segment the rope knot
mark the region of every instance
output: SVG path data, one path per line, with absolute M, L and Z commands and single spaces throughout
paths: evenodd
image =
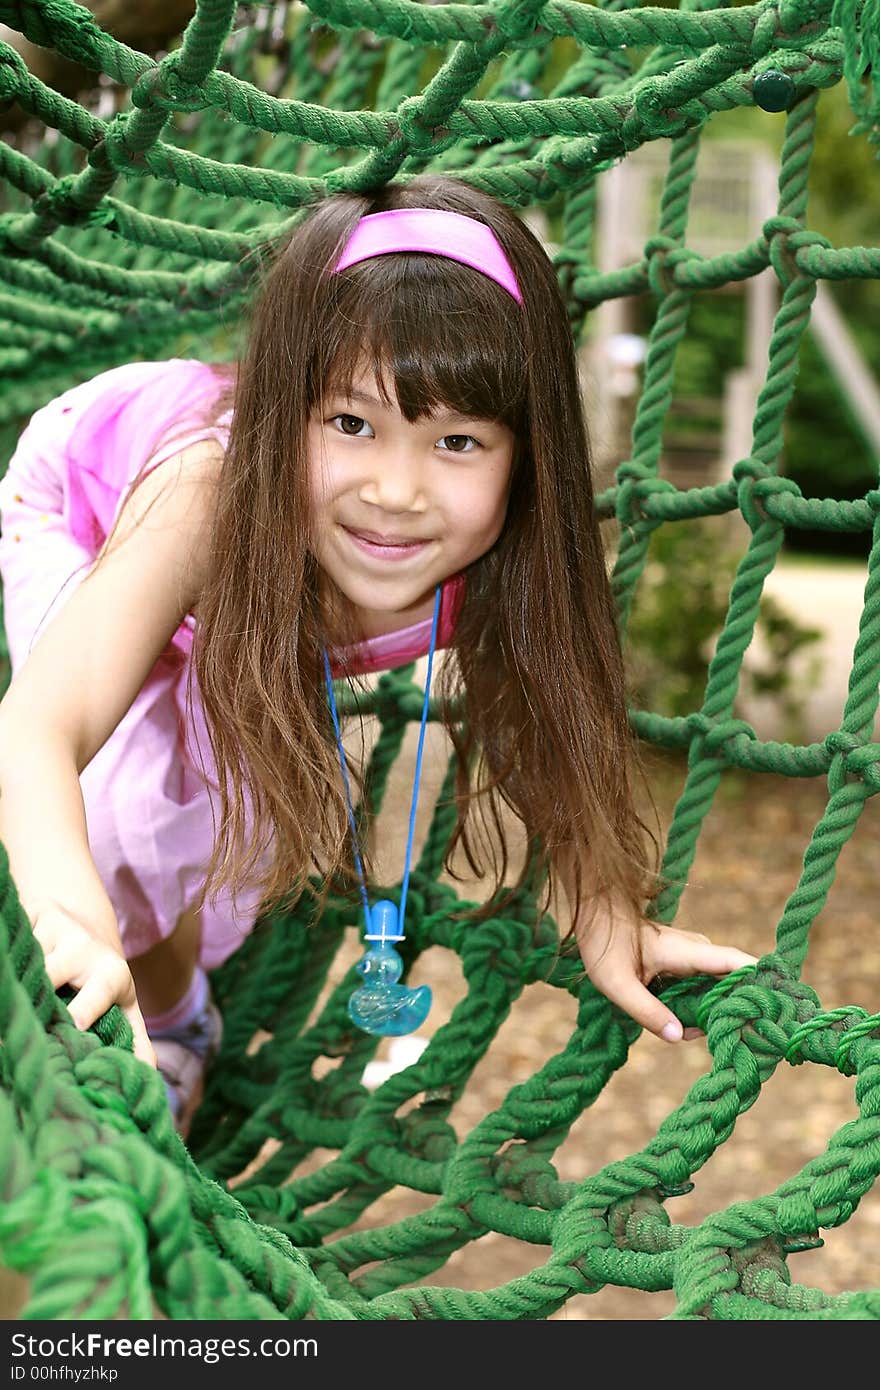
M 770 261 L 784 289 L 788 288 L 795 280 L 809 274 L 797 264 L 797 252 L 811 245 L 830 247 L 828 239 L 820 234 L 804 228 L 795 218 L 778 215 L 768 219 L 763 225 L 762 232 L 767 241 Z
M 826 236 L 812 229 L 804 228 L 789 235 L 788 244 L 796 253 L 803 248 L 815 245 L 828 249 L 832 249 L 832 243 Z
M 766 504 L 769 498 L 785 492 L 802 497 L 801 489 L 793 479 L 776 475 L 755 478 L 752 489 L 752 497 L 758 514 L 764 518 L 769 519 Z
M 426 127 L 422 119 L 424 102 L 421 96 L 405 98 L 396 109 L 395 118 L 401 133 L 413 153 L 429 155 L 439 154 L 451 147 L 457 137 L 444 126 Z
M 810 1018 L 797 1026 L 791 1034 L 783 1059 L 792 1065 L 801 1065 L 805 1059 L 804 1047 L 814 1035 L 831 1029 L 839 1023 L 845 1027 L 852 1016 L 866 1017 L 866 1011 L 854 1006 L 827 1011 L 819 1011 Z
M 456 1137 L 454 1129 L 446 1119 L 435 1111 L 420 1107 L 403 1116 L 401 1123 L 401 1131 L 407 1152 L 423 1157 L 427 1162 L 444 1163 L 454 1154 L 456 1147 Z
M 553 253 L 552 260 L 559 280 L 560 288 L 568 301 L 575 302 L 577 297 L 575 293 L 575 283 L 578 276 L 590 268 L 590 260 L 582 251 L 569 247 L 563 247 Z
M 516 43 L 535 35 L 539 18 L 547 0 L 516 0 L 513 4 L 502 9 L 494 18 L 494 27 L 499 34 Z
M 704 747 L 707 754 L 719 754 L 724 752 L 724 745 L 741 735 L 745 735 L 750 740 L 754 741 L 757 737 L 755 730 L 749 723 L 741 719 L 728 718 L 721 720 L 706 730 Z
M 848 782 L 868 780 L 865 774 L 867 767 L 876 762 L 876 748 L 865 744 L 863 739 L 848 732 L 837 730 L 830 733 L 825 738 L 824 745 L 832 755 L 827 775 L 828 788 L 832 795 L 837 793 Z M 876 781 L 876 771 L 871 779 Z
M 828 734 L 824 741 L 824 745 L 833 755 L 846 756 L 862 746 L 862 741 L 857 736 L 841 730 L 836 730 Z
M 880 793 L 880 750 L 877 745 L 867 745 L 851 755 L 846 764 L 857 772 L 865 785 L 872 794 Z
M 758 484 L 772 480 L 776 477 L 762 460 L 752 457 L 737 461 L 733 468 L 732 473 L 737 486 L 737 504 L 750 529 L 754 532 L 769 519 L 762 505 L 762 495 L 757 490 Z
M 142 109 L 157 109 L 170 111 L 193 112 L 206 109 L 213 104 L 200 85 L 186 82 L 180 76 L 173 61 L 169 60 L 148 69 L 138 80 L 132 89 L 131 98 L 133 106 Z
M 865 1014 L 862 1018 L 846 1028 L 835 1051 L 835 1065 L 842 1074 L 853 1075 L 858 1069 L 856 1062 L 850 1054 L 854 1044 L 869 1037 L 880 1029 L 880 1014 L 869 1015 Z
M 648 516 L 643 507 L 644 499 L 653 494 L 663 493 L 674 494 L 677 490 L 669 480 L 657 478 L 649 466 L 634 460 L 626 460 L 619 465 L 616 471 L 618 485 L 615 500 L 615 513 L 621 527 L 632 527 L 639 524 L 655 527 L 659 524 L 659 518 Z
M 676 100 L 669 90 L 668 79 L 648 78 L 633 95 L 633 112 L 641 121 L 649 138 L 678 135 L 688 123 L 682 111 L 669 105 L 670 100 Z
M 103 159 L 117 172 L 134 176 L 148 173 L 144 151 L 132 148 L 127 139 L 129 114 L 121 111 L 108 122 L 103 139 L 93 148 L 88 157 L 89 164 L 96 165 Z
M 54 223 L 80 226 L 85 225 L 108 225 L 113 222 L 115 214 L 112 209 L 100 204 L 96 207 L 84 206 L 77 201 L 79 175 L 69 175 L 57 179 L 51 187 L 45 190 L 34 200 L 32 211 Z
M 872 792 L 880 791 L 880 764 L 878 758 L 880 747 L 874 743 L 866 743 L 863 739 L 839 729 L 828 734 L 823 743 L 833 757 L 828 773 L 829 788 L 833 791 L 838 791 L 847 780 L 863 782 Z
M 700 737 L 705 738 L 714 726 L 710 717 L 706 715 L 701 711 L 696 711 L 685 717 L 685 725 L 692 738 Z
M 16 99 L 22 91 L 26 90 L 31 81 L 31 75 L 21 56 L 9 45 L 0 42 L 0 102 L 4 103 Z
M 705 1033 L 720 1031 L 724 1015 L 735 1034 L 741 1035 L 743 1028 L 771 1011 L 776 1003 L 771 992 L 764 987 L 763 980 L 756 984 L 757 966 L 749 965 L 734 971 L 709 986 L 698 1001 L 696 1011 L 696 1023 Z M 720 1004 L 721 1008 L 718 1017 L 713 1019 Z M 718 1026 L 713 1028 L 713 1021 Z
M 656 235 L 647 241 L 644 250 L 650 287 L 658 297 L 666 297 L 676 289 L 674 274 L 676 265 L 682 259 L 693 254 L 689 252 L 682 256 L 683 249 L 671 238 Z
M 779 0 L 777 7 L 780 34 L 789 36 L 802 33 L 816 23 L 825 20 L 828 12 L 826 0 Z

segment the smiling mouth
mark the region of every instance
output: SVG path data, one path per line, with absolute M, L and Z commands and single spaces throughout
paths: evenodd
M 427 538 L 406 538 L 380 535 L 369 531 L 361 531 L 346 527 L 342 528 L 354 539 L 379 548 L 396 549 L 415 548 L 429 543 Z
M 343 526 L 342 530 L 356 550 L 366 559 L 375 561 L 379 566 L 404 562 L 419 555 L 430 546 L 430 540 L 402 540 L 389 537 L 375 538 L 375 534 L 358 532 Z

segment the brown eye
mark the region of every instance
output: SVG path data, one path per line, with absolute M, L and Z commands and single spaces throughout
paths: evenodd
M 366 421 L 361 417 L 346 413 L 341 413 L 331 417 L 330 422 L 336 426 L 340 432 L 349 437 L 370 437 L 364 430 L 371 430 Z
M 478 442 L 471 436 L 465 435 L 448 435 L 442 438 L 441 444 L 450 452 L 462 453 L 471 451 L 471 446 L 476 447 Z

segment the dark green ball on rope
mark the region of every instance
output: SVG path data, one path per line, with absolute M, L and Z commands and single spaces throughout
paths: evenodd
M 769 69 L 755 78 L 753 85 L 753 97 L 755 105 L 768 112 L 779 112 L 788 109 L 795 92 L 794 80 L 786 74 L 776 69 Z

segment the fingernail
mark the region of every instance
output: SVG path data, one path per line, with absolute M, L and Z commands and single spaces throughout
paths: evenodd
M 683 1032 L 682 1026 L 678 1020 L 672 1020 L 663 1027 L 661 1035 L 665 1041 L 672 1042 L 676 1042 L 682 1040 Z

